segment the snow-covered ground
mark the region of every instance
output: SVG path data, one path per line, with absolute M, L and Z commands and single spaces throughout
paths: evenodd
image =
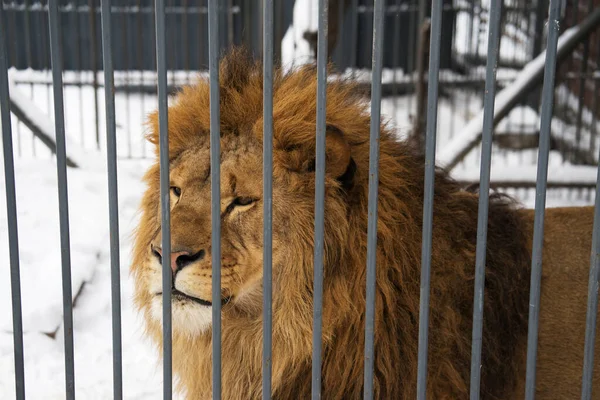
M 17 161 L 16 171 L 23 321 L 24 326 L 26 394 L 30 399 L 64 399 L 64 356 L 63 349 L 61 268 L 56 169 L 52 160 Z M 107 178 L 103 170 L 84 170 L 68 169 L 73 294 L 85 283 L 74 308 L 75 379 L 77 397 L 85 399 L 106 399 L 112 397 L 112 364 L 109 241 L 108 229 Z M 132 283 L 128 273 L 130 248 L 130 234 L 135 222 L 135 213 L 142 187 L 139 179 L 148 162 L 124 161 L 119 164 L 119 196 L 121 235 L 121 270 L 123 341 L 123 373 L 125 398 L 136 399 L 160 398 L 162 377 L 157 354 L 142 335 L 140 322 L 131 305 Z M 0 219 L 0 262 L 2 274 L 0 281 L 0 399 L 14 398 L 12 325 L 6 213 L 2 213 Z M 0 208 L 5 210 L 5 196 L 1 196 Z
M 104 97 L 101 89 L 96 100 L 91 86 L 66 86 L 64 92 L 68 145 L 83 147 L 89 162 L 83 169 L 69 169 L 68 176 L 73 294 L 80 292 L 74 308 L 75 372 L 76 396 L 85 399 L 106 399 L 112 397 L 112 363 L 108 201 L 105 153 Z M 64 353 L 63 348 L 61 268 L 56 167 L 54 156 L 38 141 L 34 141 L 26 128 L 13 119 L 13 136 L 16 166 L 17 202 L 25 343 L 25 377 L 27 399 L 64 399 Z M 129 399 L 162 398 L 162 369 L 157 352 L 143 336 L 141 321 L 132 308 L 132 282 L 128 272 L 131 246 L 131 232 L 136 222 L 136 212 L 142 190 L 141 176 L 150 162 L 151 149 L 143 140 L 143 117 L 156 107 L 156 96 L 116 92 L 118 152 L 119 219 L 120 223 L 124 398 Z M 13 344 L 8 245 L 4 172 L 0 171 L 0 347 L 0 399 L 14 399 Z M 481 109 L 481 97 L 456 90 L 447 97 L 440 97 L 438 116 L 438 153 L 445 149 Z M 294 27 L 287 32 L 283 46 L 284 63 L 302 62 L 310 58 L 308 47 L 301 37 L 304 28 L 316 28 L 316 7 L 311 0 L 297 0 Z M 494 148 L 492 174 L 503 179 L 534 173 L 537 151 L 529 150 L 514 154 Z M 52 120 L 52 89 L 43 84 L 48 81 L 48 73 L 11 71 L 11 76 L 38 83 L 16 85 L 18 90 Z M 410 115 L 414 112 L 415 102 L 410 96 L 383 99 L 381 111 L 402 138 L 411 128 Z M 548 205 L 592 204 L 594 199 L 589 192 L 565 194 L 564 190 L 549 190 Z M 538 115 L 529 108 L 521 107 L 513 110 L 497 129 L 510 130 L 510 125 L 535 124 Z M 477 177 L 479 169 L 478 146 L 456 169 L 457 176 Z M 155 74 L 117 73 L 117 81 L 154 82 Z M 532 189 L 510 191 L 531 208 L 535 197 Z M 551 153 L 551 171 L 559 171 L 561 180 L 566 170 L 561 171 L 562 161 L 558 154 Z M 91 79 L 87 75 L 65 74 L 65 82 Z M 98 117 L 101 153 L 96 151 L 96 119 Z M 188 73 L 174 73 L 169 76 L 178 81 L 189 79 Z M 460 42 L 466 43 L 465 32 L 459 32 Z M 394 75 L 394 71 L 384 71 L 384 78 Z M 95 116 L 95 99 L 98 103 L 99 114 Z M 503 51 L 511 43 L 503 42 Z M 581 175 L 589 179 L 589 170 Z M 312 11 L 302 14 L 303 9 Z

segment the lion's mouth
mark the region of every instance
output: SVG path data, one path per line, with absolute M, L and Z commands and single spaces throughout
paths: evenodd
M 192 301 L 204 306 L 212 306 L 212 302 L 188 295 L 174 288 L 173 287 L 171 294 L 172 300 L 178 299 L 176 300 Z M 231 297 L 226 297 L 221 299 L 221 306 L 225 305 L 231 301 Z M 155 296 L 162 296 L 163 292 L 158 292 Z

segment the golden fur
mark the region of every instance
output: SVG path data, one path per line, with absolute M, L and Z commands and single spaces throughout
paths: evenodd
M 220 66 L 222 281 L 223 298 L 229 300 L 222 308 L 222 393 L 224 399 L 260 399 L 262 347 L 262 69 L 238 49 L 225 57 Z M 316 75 L 313 67 L 305 67 L 286 74 L 277 69 L 274 80 L 273 282 L 273 335 L 272 388 L 275 399 L 305 399 L 310 397 L 313 301 L 314 169 L 316 102 Z M 324 399 L 362 399 L 364 333 L 369 131 L 368 103 L 354 92 L 352 82 L 330 82 L 327 88 L 327 121 L 322 391 Z M 377 399 L 415 399 L 417 364 L 424 160 L 382 125 L 380 147 L 374 389 Z M 464 189 L 439 170 L 435 182 L 427 394 L 429 399 L 464 399 L 468 398 L 478 194 Z M 584 328 L 593 212 L 591 208 L 547 209 L 537 379 L 538 399 L 577 399 L 581 382 Z M 482 363 L 482 399 L 511 399 L 523 397 L 533 213 L 519 209 L 509 198 L 494 194 L 490 201 Z M 197 256 L 176 275 L 175 288 L 204 302 L 211 299 L 211 233 L 209 144 L 209 84 L 204 80 L 183 90 L 169 109 L 169 155 L 171 162 L 171 230 L 173 251 L 189 251 Z M 173 367 L 183 390 L 191 400 L 211 398 L 211 308 L 179 296 L 173 299 Z M 145 317 L 148 334 L 161 346 L 161 269 L 155 250 L 160 244 L 159 169 L 157 161 L 145 175 L 148 188 L 141 203 L 142 217 L 136 236 L 132 269 L 135 279 L 135 303 Z M 157 114 L 150 117 L 150 142 L 158 143 Z

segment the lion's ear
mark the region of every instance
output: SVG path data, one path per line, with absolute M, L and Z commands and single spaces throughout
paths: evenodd
M 325 164 L 326 174 L 333 177 L 338 178 L 342 177 L 347 170 L 351 162 L 351 148 L 341 131 L 336 127 L 331 125 L 327 125 L 326 130 L 326 160 Z
M 343 187 L 350 187 L 353 180 L 356 166 L 351 156 L 351 147 L 340 129 L 332 125 L 327 125 L 326 130 L 325 169 L 326 175 L 339 180 Z M 286 148 L 288 165 L 297 172 L 314 173 L 316 168 L 316 144 L 313 136 L 309 143 L 299 144 L 297 143 Z

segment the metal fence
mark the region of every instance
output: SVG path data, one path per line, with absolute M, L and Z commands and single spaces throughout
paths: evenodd
M 530 292 L 526 399 L 534 398 L 545 202 L 554 100 L 561 0 L 550 0 L 546 51 L 544 55 Z M 427 84 L 425 134 L 425 161 L 417 398 L 424 399 L 427 384 L 428 322 L 437 126 L 444 0 L 432 0 Z M 58 0 L 47 4 L 56 142 L 56 163 L 59 184 L 64 320 L 66 398 L 74 399 L 73 306 L 72 301 L 62 52 L 61 19 Z M 373 398 L 376 245 L 377 246 L 377 197 L 384 30 L 384 0 L 375 0 L 373 8 L 367 283 L 366 283 L 364 398 Z M 211 206 L 212 206 L 213 398 L 221 398 L 220 210 L 219 75 L 217 74 L 222 20 L 218 0 L 208 0 L 208 64 L 210 77 Z M 480 338 L 482 331 L 487 212 L 490 186 L 492 137 L 495 121 L 496 82 L 498 68 L 502 1 L 491 0 L 488 22 L 484 93 L 473 337 Z M 322 293 L 323 292 L 323 243 L 324 243 L 325 122 L 328 1 L 319 0 L 317 50 L 318 89 L 316 130 L 315 248 L 314 248 L 314 334 L 313 334 L 312 399 L 320 398 Z M 165 0 L 155 0 L 157 88 L 160 128 L 160 185 L 162 202 L 164 398 L 171 398 L 171 270 L 167 104 L 167 31 Z M 0 6 L 2 34 L 0 38 L 0 101 L 8 215 L 16 393 L 18 399 L 25 399 L 18 239 L 5 12 Z M 264 314 L 263 398 L 270 398 L 271 325 L 272 171 L 273 171 L 272 140 L 273 132 L 274 0 L 264 0 L 262 14 L 264 34 L 262 56 L 264 61 Z M 117 217 L 117 141 L 113 90 L 105 90 L 106 142 L 109 175 L 110 233 L 111 241 L 112 312 L 113 312 L 114 398 L 122 398 L 121 317 L 120 317 L 119 254 Z M 597 285 L 600 274 L 600 186 L 597 182 L 582 398 L 590 399 L 598 294 Z M 114 88 L 114 34 L 110 0 L 101 1 L 101 38 L 105 87 Z M 474 340 L 472 346 L 471 399 L 479 399 L 481 340 Z M 587 18 L 597 18 L 600 10 L 596 9 Z

